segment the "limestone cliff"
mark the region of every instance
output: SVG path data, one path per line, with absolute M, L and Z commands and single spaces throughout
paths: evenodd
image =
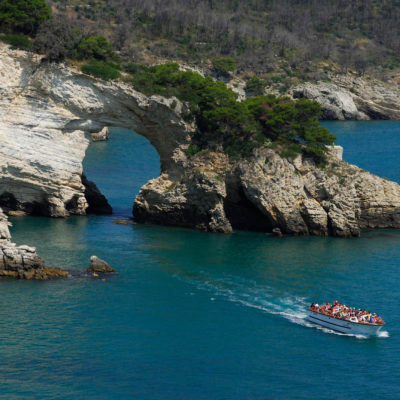
M 357 236 L 363 228 L 400 228 L 400 187 L 395 183 L 379 178 L 346 163 L 332 155 L 326 167 L 322 169 L 300 156 L 294 160 L 282 159 L 276 150 L 266 147 L 258 150 L 248 159 L 232 162 L 222 153 L 205 150 L 192 157 L 187 156 L 187 149 L 194 139 L 197 127 L 184 121 L 183 117 L 187 111 L 184 104 L 173 98 L 167 99 L 157 96 L 147 97 L 122 82 L 105 82 L 85 75 L 67 66 L 43 63 L 39 58 L 20 51 L 12 51 L 1 44 L 0 54 L 0 205 L 29 212 L 55 216 L 66 216 L 70 214 L 85 214 L 90 197 L 83 173 L 82 164 L 90 133 L 99 131 L 105 126 L 118 126 L 130 128 L 148 138 L 161 156 L 161 175 L 143 186 L 134 203 L 133 212 L 137 222 L 193 227 L 214 232 L 229 232 L 236 228 L 271 232 L 275 227 L 288 234 Z
M 29 213 L 53 216 L 67 216 L 71 214 L 85 214 L 89 206 L 82 178 L 82 161 L 90 141 L 90 133 L 101 131 L 104 126 L 116 126 L 132 128 L 148 138 L 160 155 L 162 168 L 173 173 L 181 159 L 182 148 L 189 140 L 194 127 L 184 122 L 180 115 L 186 108 L 176 99 L 165 99 L 158 96 L 147 97 L 135 91 L 129 85 L 121 83 L 109 83 L 86 76 L 63 65 L 42 63 L 40 57 L 21 51 L 11 51 L 4 44 L 0 44 L 0 206 L 8 210 L 21 210 Z M 173 111 L 168 105 L 174 101 L 177 105 Z M 94 186 L 90 185 L 89 191 L 93 194 Z
M 145 222 L 196 227 L 207 231 L 231 232 L 234 228 L 270 232 L 276 227 L 286 234 L 310 235 L 358 236 L 363 228 L 400 228 L 400 187 L 395 183 L 377 177 L 345 162 L 333 155 L 329 156 L 328 164 L 322 169 L 316 167 L 312 161 L 299 156 L 293 160 L 282 159 L 273 149 L 264 148 L 255 151 L 252 158 L 232 163 L 221 153 L 199 153 L 194 156 L 186 173 L 179 180 L 171 179 L 166 173 L 144 185 L 135 201 L 134 213 L 139 222 Z
M 372 119 L 392 119 L 396 120 L 400 119 L 400 91 L 397 83 L 388 84 L 375 80 L 367 80 L 360 77 L 355 77 L 348 75 L 334 75 L 332 83 L 321 82 L 301 84 L 291 89 L 290 94 L 295 98 L 305 98 L 317 101 L 321 106 L 323 113 L 322 118 L 332 120 L 349 120 Z

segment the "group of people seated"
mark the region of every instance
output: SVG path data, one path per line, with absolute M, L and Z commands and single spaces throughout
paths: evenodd
M 316 303 L 311 303 L 310 310 L 329 316 L 340 319 L 348 320 L 352 322 L 368 324 L 374 324 L 383 325 L 384 321 L 377 314 L 364 310 L 352 308 L 337 302 L 339 301 L 334 301 L 331 305 L 327 301 L 325 305 L 320 305 Z

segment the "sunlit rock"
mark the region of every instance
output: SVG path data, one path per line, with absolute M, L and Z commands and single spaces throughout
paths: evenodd
M 310 159 L 300 155 L 294 159 L 280 157 L 279 152 L 267 146 L 256 150 L 247 158 L 234 161 L 221 151 L 206 149 L 190 156 L 187 151 L 189 145 L 193 144 L 197 126 L 185 121 L 187 106 L 175 98 L 166 99 L 160 96 L 147 97 L 122 82 L 105 82 L 85 75 L 65 65 L 41 63 L 40 58 L 21 51 L 13 51 L 0 43 L 0 205 L 7 211 L 21 211 L 52 216 L 67 216 L 71 214 L 86 214 L 91 201 L 83 173 L 82 163 L 91 133 L 100 131 L 105 127 L 119 126 L 133 129 L 148 139 L 160 155 L 161 173 L 159 177 L 148 182 L 142 187 L 134 202 L 133 211 L 136 222 L 189 227 L 212 232 L 232 232 L 233 228 L 270 232 L 279 228 L 282 234 L 311 235 L 358 236 L 363 228 L 400 228 L 400 188 L 398 184 L 378 177 L 342 161 L 340 148 L 333 148 L 328 155 L 326 165 L 317 165 Z M 331 104 L 339 104 L 343 117 L 358 112 L 349 96 L 332 98 Z M 0 233 L 7 240 L 8 231 L 3 223 Z M 108 208 L 104 197 L 96 206 Z M 11 262 L 20 263 L 18 250 Z M 100 196 L 91 185 L 95 197 Z M 3 253 L 8 257 L 11 249 Z M 345 104 L 347 115 L 342 113 Z

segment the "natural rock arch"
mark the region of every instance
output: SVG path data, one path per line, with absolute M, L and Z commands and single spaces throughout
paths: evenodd
M 180 117 L 186 109 L 178 99 L 168 99 L 158 96 L 147 97 L 126 84 L 109 83 L 86 76 L 63 65 L 42 63 L 39 56 L 27 56 L 26 52 L 12 51 L 2 44 L 0 48 L 0 84 L 2 97 L 0 101 L 0 169 L 0 205 L 13 207 L 32 213 L 39 213 L 52 216 L 66 216 L 70 214 L 84 214 L 88 206 L 84 193 L 86 188 L 82 183 L 82 161 L 90 141 L 89 133 L 99 131 L 105 126 L 115 126 L 129 128 L 146 137 L 156 149 L 160 157 L 161 169 L 172 175 L 184 167 L 185 159 L 184 151 L 195 128 Z M 174 110 L 169 106 L 174 102 Z
M 235 227 L 269 232 L 278 227 L 283 234 L 358 236 L 363 228 L 400 228 L 400 188 L 398 184 L 379 178 L 330 155 L 326 169 L 317 168 L 311 160 L 299 156 L 295 160 L 283 158 L 271 148 L 259 148 L 247 159 L 232 161 L 221 151 L 203 151 L 189 158 L 186 151 L 196 133 L 196 125 L 185 122 L 183 118 L 187 111 L 179 100 L 155 96 L 147 97 L 137 92 L 129 84 L 105 82 L 82 74 L 64 65 L 42 63 L 41 58 L 0 45 L 0 205 L 53 216 L 66 216 L 70 214 L 85 214 L 88 206 L 83 176 L 82 163 L 89 140 L 89 133 L 100 130 L 105 126 L 117 126 L 129 128 L 146 137 L 159 153 L 161 164 L 161 175 L 145 184 L 135 199 L 134 214 L 138 222 L 185 226 L 216 232 L 231 232 Z

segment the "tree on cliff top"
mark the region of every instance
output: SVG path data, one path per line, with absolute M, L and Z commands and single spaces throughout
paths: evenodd
M 68 20 L 64 18 L 53 18 L 44 22 L 40 27 L 35 38 L 33 47 L 36 52 L 46 55 L 47 60 L 52 61 L 61 61 L 68 57 L 73 58 L 76 52 L 76 47 L 82 38 L 82 32 Z
M 49 19 L 51 15 L 51 11 L 45 0 L 1 0 L 0 5 L 0 29 L 4 31 L 34 35 L 37 31 L 41 23 Z
M 288 98 L 276 97 L 272 95 L 259 96 L 238 102 L 236 93 L 226 86 L 223 82 L 215 81 L 210 77 L 204 77 L 192 71 L 181 71 L 177 63 L 168 63 L 150 67 L 138 66 L 128 68 L 132 71 L 132 82 L 135 88 L 148 95 L 159 94 L 168 97 L 175 96 L 181 100 L 188 102 L 193 117 L 199 128 L 199 144 L 206 148 L 210 142 L 221 142 L 228 154 L 235 156 L 244 156 L 249 155 L 252 149 L 272 142 L 283 149 L 282 154 L 286 156 L 293 156 L 302 152 L 312 157 L 317 162 L 321 161 L 328 150 L 326 146 L 333 144 L 336 138 L 325 128 L 319 124 L 319 117 L 322 111 L 318 103 L 304 99 L 295 101 Z

